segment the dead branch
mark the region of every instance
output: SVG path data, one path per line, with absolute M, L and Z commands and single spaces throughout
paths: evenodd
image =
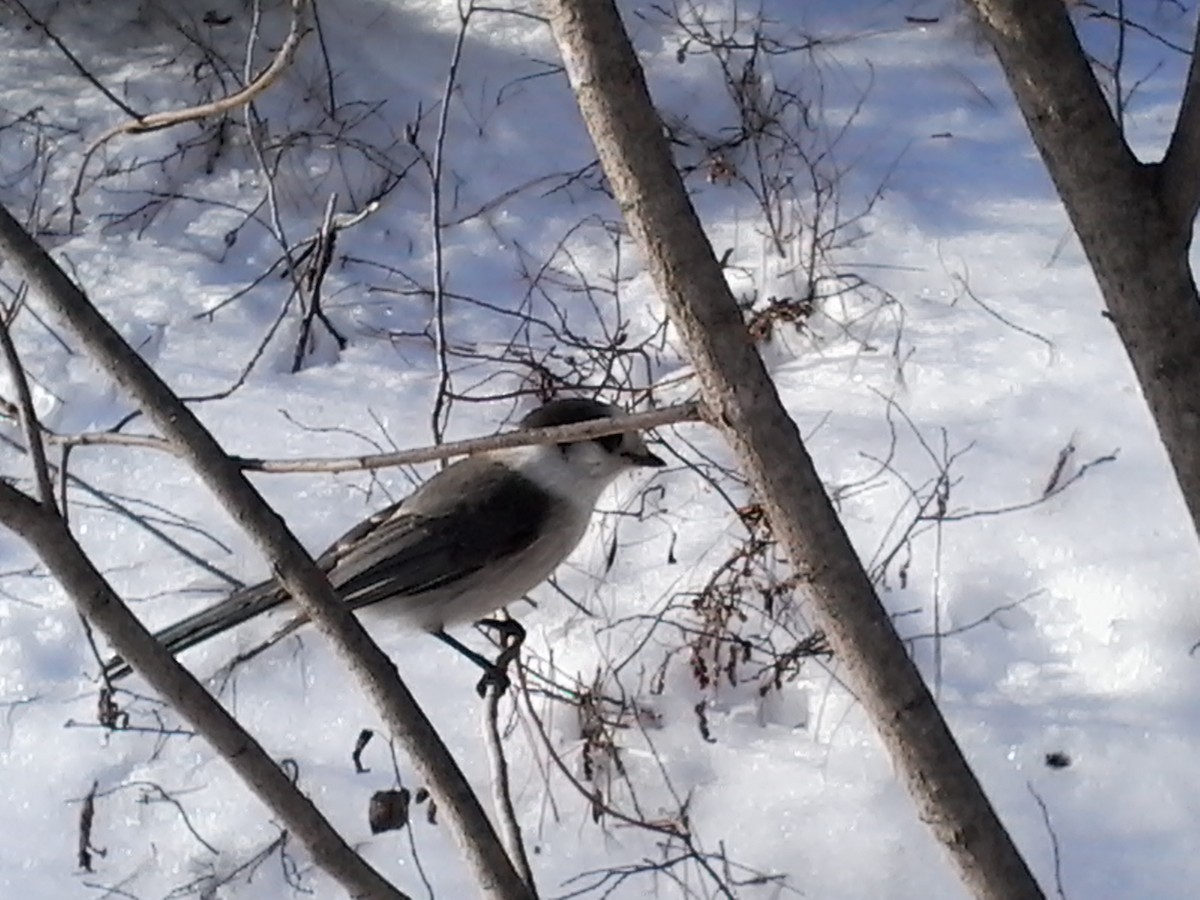
M 461 0 L 459 0 L 459 25 L 442 96 L 433 154 L 428 163 L 428 172 L 430 179 L 430 226 L 432 230 L 434 297 L 434 329 L 439 375 L 437 392 L 431 416 L 431 427 L 435 442 L 441 442 L 450 412 L 451 375 L 447 355 L 445 268 L 444 257 L 442 211 L 442 198 L 445 142 L 450 110 L 466 38 L 474 8 L 474 0 L 467 0 L 465 11 Z
M 161 527 L 146 516 L 139 514 L 131 507 L 136 498 L 106 492 L 80 477 L 69 472 L 65 464 L 55 467 L 51 465 L 51 475 L 57 474 L 60 486 L 59 493 L 60 508 L 65 518 L 68 509 L 66 498 L 68 486 L 82 491 L 116 514 L 125 518 L 166 545 L 170 550 L 234 589 L 244 586 L 243 582 L 219 568 L 172 537 Z M 23 444 L 5 434 L 0 433 L 0 443 L 23 454 L 30 452 Z M 166 524 L 178 526 L 180 522 L 170 522 Z
M 57 46 L 59 50 L 77 72 L 82 77 L 98 90 L 112 103 L 131 117 L 137 117 L 138 113 L 98 79 L 91 72 L 50 27 L 47 21 L 37 17 L 22 0 L 10 0 L 21 11 L 27 19 L 39 28 L 46 37 Z
M 334 473 L 389 468 L 502 449 L 588 439 L 631 430 L 641 430 L 692 421 L 703 421 L 707 417 L 699 401 L 689 401 L 653 410 L 557 427 L 510 431 L 487 437 L 468 439 L 406 450 L 349 457 L 274 459 L 233 456 L 232 461 L 243 470 L 275 474 L 288 473 Z M 178 455 L 182 452 L 170 440 L 149 435 L 127 435 L 108 432 L 90 432 L 75 434 L 58 434 L 51 432 L 46 435 L 47 442 L 66 446 L 107 444 L 143 448 Z
M 299 280 L 305 307 L 293 356 L 291 371 L 295 373 L 300 370 L 308 348 L 314 320 L 320 321 L 335 340 L 340 350 L 346 348 L 347 340 L 334 326 L 322 308 L 321 289 L 332 260 L 338 231 L 334 214 L 338 194 L 332 193 L 328 198 L 321 227 L 308 255 L 308 268 Z
M 77 867 L 83 871 L 90 873 L 94 871 L 92 864 L 92 852 L 104 856 L 106 851 L 96 848 L 92 842 L 92 833 L 95 810 L 95 800 L 99 782 L 93 781 L 91 788 L 81 803 L 78 831 L 77 856 Z
M 553 767 L 590 806 L 593 821 L 599 823 L 607 819 L 654 835 L 662 858 L 656 861 L 649 860 L 630 871 L 629 876 L 641 872 L 664 874 L 679 882 L 679 877 L 672 872 L 674 867 L 691 864 L 710 882 L 712 890 L 702 895 L 727 897 L 731 900 L 736 896 L 731 888 L 736 882 L 730 876 L 731 863 L 722 850 L 719 854 L 705 853 L 692 829 L 687 801 L 671 791 L 679 805 L 677 810 L 651 818 L 640 808 L 616 746 L 609 733 L 610 726 L 599 713 L 599 701 L 604 699 L 590 688 L 572 692 L 570 703 L 578 708 L 584 737 L 582 753 L 583 772 L 581 776 L 575 775 L 551 741 L 546 720 L 534 708 L 529 678 L 537 675 L 524 666 L 518 666 L 519 689 L 517 693 L 526 724 L 532 726 L 533 735 L 546 750 Z M 630 787 L 633 812 L 626 812 L 596 782 L 595 775 L 606 757 Z M 566 897 L 580 896 L 588 891 L 583 890 L 562 895 Z M 627 711 L 624 701 L 612 700 L 623 711 Z M 775 876 L 762 876 L 771 881 L 783 880 Z M 644 727 L 640 734 L 649 741 Z M 651 748 L 652 755 L 658 760 L 657 752 Z M 684 895 L 694 896 L 690 889 Z M 640 721 L 635 712 L 633 721 Z
M 1042 797 L 1038 793 L 1029 781 L 1027 787 L 1037 804 L 1041 813 L 1045 827 L 1051 843 L 1056 893 L 1060 900 L 1067 900 L 1062 878 L 1062 868 L 1060 847 L 1058 838 L 1051 821 L 1048 808 Z

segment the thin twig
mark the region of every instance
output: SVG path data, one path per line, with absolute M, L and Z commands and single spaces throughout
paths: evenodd
M 1081 479 L 1094 467 L 1116 461 L 1119 451 L 1115 449 L 1110 453 L 1091 460 L 1083 464 L 1070 477 L 1060 481 L 1052 490 L 1047 491 L 1033 500 L 1004 507 L 975 510 L 946 514 L 940 518 L 945 522 L 954 522 L 977 518 L 991 517 L 1032 508 L 1061 493 Z
M 19 8 L 30 21 L 40 28 L 47 38 L 55 44 L 80 75 L 97 89 L 111 102 L 128 115 L 136 119 L 141 117 L 139 113 L 97 79 L 83 64 L 78 58 L 54 32 L 50 29 L 46 22 L 36 17 L 21 0 L 11 0 L 12 4 Z
M 306 32 L 304 25 L 309 0 L 291 0 L 292 18 L 290 30 L 279 50 L 269 65 L 243 88 L 228 95 L 209 102 L 178 110 L 165 111 L 136 117 L 111 128 L 90 145 L 83 155 L 70 196 L 71 212 L 69 229 L 73 231 L 75 219 L 79 212 L 78 201 L 87 167 L 93 155 L 108 142 L 119 135 L 138 135 L 161 130 L 210 117 L 224 114 L 246 105 L 273 85 L 291 63 Z
M 1126 52 L 1127 25 L 1125 15 L 1125 0 L 1116 0 L 1117 6 L 1117 43 L 1112 73 L 1114 97 L 1114 111 L 1118 127 L 1123 133 L 1125 130 L 1126 99 L 1124 95 L 1123 76 Z
M 1056 892 L 1060 900 L 1067 900 L 1062 878 L 1061 857 L 1057 835 L 1052 825 L 1047 806 L 1042 798 L 1034 788 L 1032 783 L 1027 783 L 1027 788 L 1039 807 L 1051 844 Z
M 474 2 L 470 0 L 465 13 L 459 0 L 460 25 L 453 50 L 442 99 L 430 172 L 431 182 L 431 224 L 434 261 L 434 327 L 439 376 L 437 392 L 431 416 L 432 433 L 435 443 L 441 442 L 449 412 L 450 371 L 447 355 L 447 343 L 445 313 L 445 283 L 441 187 L 444 165 L 444 148 L 450 107 Z
M 273 474 L 292 473 L 332 473 L 389 468 L 445 459 L 457 456 L 541 444 L 570 442 L 633 430 L 642 430 L 693 421 L 705 421 L 708 417 L 700 401 L 689 401 L 654 410 L 554 427 L 511 431 L 491 436 L 463 440 L 392 452 L 357 456 L 278 459 L 232 456 L 233 461 L 244 470 Z M 116 434 L 108 432 L 88 432 L 71 435 L 48 434 L 47 441 L 65 446 L 109 444 L 143 448 L 178 455 L 178 449 L 170 441 L 156 436 Z
M 323 310 L 321 303 L 321 289 L 332 260 L 338 232 L 335 215 L 338 194 L 332 192 L 327 201 L 321 227 L 313 245 L 313 251 L 308 257 L 307 270 L 298 280 L 305 308 L 294 352 L 291 371 L 296 374 L 301 368 L 308 345 L 314 319 L 323 323 L 342 350 L 346 347 L 347 342 L 344 336 L 337 330 Z
M 493 798 L 501 839 L 520 876 L 528 887 L 531 895 L 536 900 L 536 886 L 513 803 L 508 765 L 504 752 L 498 721 L 501 691 L 493 684 L 488 690 L 483 709 L 484 729 L 491 772 Z
M 918 640 L 945 638 L 963 634 L 981 625 L 994 620 L 1003 613 L 1021 606 L 1030 600 L 1045 592 L 1042 588 L 1029 593 L 1017 600 L 996 607 L 985 614 L 972 621 L 945 631 L 911 635 L 904 637 L 905 642 L 914 642 Z
M 173 538 L 146 517 L 136 513 L 126 501 L 133 501 L 137 499 L 104 492 L 78 476 L 68 472 L 65 459 L 58 472 L 60 483 L 60 495 L 63 499 L 61 511 L 65 521 L 67 517 L 66 488 L 68 484 L 83 491 L 167 545 L 170 549 L 211 575 L 235 589 L 244 586 L 243 582 L 217 567 Z M 24 445 L 0 432 L 0 443 L 22 453 L 28 452 Z

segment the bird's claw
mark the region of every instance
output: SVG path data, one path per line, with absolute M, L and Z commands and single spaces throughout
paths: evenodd
M 518 655 L 520 648 L 519 642 L 504 648 L 493 663 L 484 670 L 484 674 L 479 681 L 476 687 L 477 692 L 481 698 L 487 697 L 489 688 L 494 690 L 497 699 L 503 696 L 512 683 L 507 673 L 508 668 Z
M 526 630 L 516 619 L 502 618 L 490 618 L 479 620 L 476 624 L 481 627 L 492 629 L 497 633 L 502 647 L 519 646 L 523 644 L 527 634 Z
M 511 685 L 511 680 L 506 672 L 498 666 L 493 666 L 485 671 L 475 687 L 480 698 L 486 698 L 490 688 L 497 698 L 502 697 Z

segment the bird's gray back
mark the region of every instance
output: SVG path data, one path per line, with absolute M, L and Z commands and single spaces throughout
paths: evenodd
M 329 578 L 340 596 L 354 608 L 386 602 L 400 617 L 430 630 L 450 623 L 478 618 L 518 598 L 543 580 L 574 549 L 588 522 L 571 504 L 557 500 L 509 466 L 487 457 L 470 457 L 449 466 L 420 487 L 413 495 L 352 530 L 326 553 Z

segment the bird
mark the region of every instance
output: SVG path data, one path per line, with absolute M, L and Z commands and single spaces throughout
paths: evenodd
M 502 686 L 508 682 L 497 666 L 447 633 L 446 627 L 473 622 L 497 626 L 519 640 L 525 632 L 516 623 L 485 618 L 517 600 L 548 578 L 581 542 L 601 494 L 619 474 L 635 468 L 661 468 L 667 463 L 650 450 L 637 430 L 587 439 L 488 451 L 460 459 L 437 473 L 404 499 L 373 514 L 337 539 L 317 560 L 339 599 L 355 611 L 369 607 L 414 629 L 431 633 L 484 669 L 480 693 L 491 683 Z M 173 655 L 187 650 L 292 600 L 274 579 L 247 587 L 154 635 Z M 621 415 L 621 408 L 595 399 L 572 397 L 551 400 L 530 412 L 519 423 L 522 430 L 564 425 Z M 104 666 L 107 681 L 115 681 L 132 671 L 120 656 L 113 656 Z M 283 630 L 286 634 L 306 621 L 302 616 Z

